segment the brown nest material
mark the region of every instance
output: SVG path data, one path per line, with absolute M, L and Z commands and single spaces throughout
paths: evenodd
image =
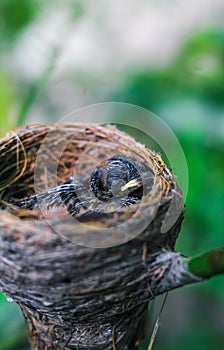
M 143 330 L 147 309 L 148 301 L 171 287 L 166 285 L 162 281 L 170 266 L 170 260 L 183 216 L 181 203 L 182 197 L 173 175 L 159 156 L 114 126 L 97 126 L 58 124 L 43 124 L 28 126 L 9 133 L 0 143 L 0 270 L 1 274 L 0 285 L 4 293 L 11 296 L 20 306 L 28 323 L 31 341 L 33 349 L 94 349 L 98 350 L 115 349 L 137 349 Z M 91 193 L 91 184 L 89 180 L 95 169 L 99 172 L 107 160 L 117 156 L 123 161 L 129 159 L 139 171 L 143 191 L 139 197 L 139 183 L 132 179 L 127 189 L 125 184 L 121 187 L 125 197 L 118 196 L 111 199 L 101 200 L 95 196 L 86 197 L 86 191 Z M 43 201 L 32 208 L 24 208 L 18 204 L 38 193 L 47 192 L 72 178 L 76 181 L 75 186 L 86 189 L 76 195 L 80 209 L 69 215 L 67 202 L 51 205 Z M 74 205 L 70 197 L 68 205 Z M 86 206 L 81 204 L 87 198 Z

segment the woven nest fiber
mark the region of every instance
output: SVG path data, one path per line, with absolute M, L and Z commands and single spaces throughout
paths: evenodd
M 159 254 L 165 250 L 173 251 L 183 216 L 181 203 L 182 197 L 174 176 L 158 154 L 147 148 L 125 133 L 112 126 L 92 126 L 80 124 L 39 124 L 21 128 L 7 134 L 0 142 L 0 274 L 0 284 L 4 293 L 11 296 L 21 307 L 28 324 L 33 349 L 137 349 L 142 335 L 149 301 L 162 291 L 157 286 L 165 270 L 159 270 L 155 263 Z M 107 160 L 119 156 L 122 162 L 129 158 L 142 176 L 143 191 L 141 198 L 130 204 L 122 198 L 101 201 L 91 194 L 85 206 L 81 205 L 86 192 L 91 192 L 90 177 L 96 168 L 99 172 Z M 43 202 L 33 208 L 23 208 L 19 203 L 39 193 L 44 193 L 64 183 L 69 179 L 75 179 L 75 184 L 86 184 L 84 193 L 77 188 L 80 209 L 70 215 L 64 203 L 52 207 Z M 122 195 L 127 192 L 124 183 Z

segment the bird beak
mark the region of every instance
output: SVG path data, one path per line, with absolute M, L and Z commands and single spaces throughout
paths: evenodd
M 121 190 L 122 192 L 127 190 L 128 189 L 133 188 L 131 187 L 135 187 L 137 186 L 138 188 L 139 184 L 140 184 L 138 179 L 134 179 L 128 182 L 128 183 L 121 187 Z

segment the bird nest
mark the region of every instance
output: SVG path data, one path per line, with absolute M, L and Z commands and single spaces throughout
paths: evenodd
M 20 305 L 28 322 L 34 349 L 45 349 L 47 342 L 51 344 L 50 349 L 112 349 L 112 343 L 114 349 L 135 349 L 138 344 L 138 330 L 144 319 L 147 308 L 147 302 L 153 297 L 144 278 L 148 264 L 152 262 L 156 254 L 165 249 L 173 250 L 183 216 L 182 209 L 182 197 L 174 176 L 163 161 L 160 156 L 114 126 L 98 126 L 78 124 L 42 124 L 29 126 L 9 132 L 0 142 L 0 228 L 1 232 L 0 249 L 5 258 L 1 281 L 3 292 L 10 294 Z

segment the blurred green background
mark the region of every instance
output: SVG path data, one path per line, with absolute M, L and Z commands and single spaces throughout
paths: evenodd
M 224 236 L 223 222 L 224 206 L 224 168 L 223 164 L 224 132 L 224 2 L 219 0 L 194 2 L 183 0 L 179 2 L 126 0 L 121 3 L 101 0 L 94 4 L 90 1 L 26 0 L 0 0 L 0 131 L 3 132 L 22 124 L 47 121 L 56 121 L 66 114 L 82 106 L 94 103 L 108 101 L 118 101 L 132 103 L 146 108 L 154 112 L 168 124 L 175 133 L 184 150 L 189 170 L 189 188 L 186 204 L 186 217 L 175 249 L 188 256 L 193 256 L 211 248 L 223 246 Z M 170 293 L 161 320 L 161 324 L 153 350 L 172 349 L 220 350 L 224 348 L 224 277 L 220 276 L 197 286 L 190 287 Z M 22 316 L 16 304 L 6 300 L 4 296 L 0 294 L 0 350 L 28 350 L 27 334 Z

